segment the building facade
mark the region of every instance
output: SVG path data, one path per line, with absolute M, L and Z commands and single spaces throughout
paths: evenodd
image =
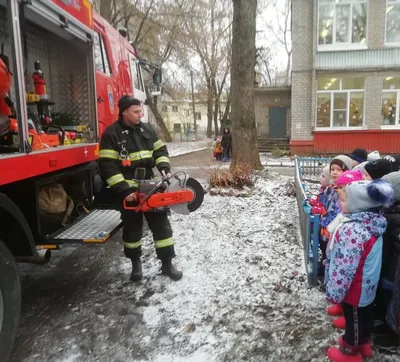
M 398 102 L 400 106 L 400 0 L 292 0 L 292 81 L 291 150 L 292 154 L 321 154 L 350 152 L 359 146 L 370 150 L 377 149 L 384 153 L 400 153 L 400 118 Z
M 290 86 L 269 86 L 267 87 L 255 87 L 255 114 L 257 129 L 257 135 L 261 138 L 272 138 L 276 139 L 283 138 L 290 138 L 291 126 L 290 120 L 291 118 L 291 90 Z
M 197 130 L 197 133 L 194 132 L 194 127 L 193 106 L 191 100 L 167 100 L 163 99 L 160 103 L 160 110 L 167 127 L 175 141 L 189 141 L 195 138 L 199 139 L 203 139 L 207 138 L 207 125 L 208 121 L 207 112 L 207 105 L 206 101 L 198 100 L 195 101 L 195 114 Z M 226 102 L 222 101 L 220 105 L 221 110 L 217 120 L 219 124 L 226 106 Z M 214 132 L 214 122 L 212 129 Z

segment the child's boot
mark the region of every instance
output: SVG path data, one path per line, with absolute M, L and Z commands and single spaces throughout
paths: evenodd
M 332 347 L 328 349 L 327 354 L 328 357 L 331 361 L 336 362 L 363 362 L 362 357 L 358 349 L 357 348 L 353 348 L 341 346 L 339 346 L 339 348 Z
M 343 310 L 340 304 L 334 304 L 334 305 L 328 308 L 327 309 L 327 314 L 331 316 L 342 316 L 343 314 Z
M 345 329 L 346 324 L 345 317 L 343 316 L 338 318 L 337 317 L 334 321 L 333 319 L 333 324 L 336 328 L 341 329 Z
M 372 346 L 370 341 L 367 342 L 361 345 L 359 349 L 362 356 L 365 357 L 371 357 L 373 353 Z M 344 345 L 343 336 L 340 336 L 339 339 L 339 345 L 342 346 Z

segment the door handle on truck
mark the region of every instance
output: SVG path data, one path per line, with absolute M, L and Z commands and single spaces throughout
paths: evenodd
M 104 102 L 103 98 L 101 97 L 97 97 L 97 102 L 100 103 Z

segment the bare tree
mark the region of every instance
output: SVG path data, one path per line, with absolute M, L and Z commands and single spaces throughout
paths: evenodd
M 229 71 L 227 67 L 228 60 L 230 56 L 231 4 L 228 0 L 192 0 L 186 2 L 188 9 L 192 16 L 185 17 L 185 30 L 183 40 L 194 57 L 198 57 L 202 74 L 207 90 L 207 136 L 211 138 L 214 119 L 214 129 L 216 133 L 219 127 L 218 126 L 219 103 L 222 90 L 226 82 Z
M 139 57 L 144 56 L 161 68 L 171 55 L 179 26 L 179 17 L 170 17 L 168 13 L 164 10 L 172 5 L 167 6 L 165 0 L 97 0 L 95 4 L 101 15 L 115 27 L 122 26 L 128 28 L 128 36 L 133 41 Z M 151 77 L 149 77 L 146 86 L 147 103 L 161 131 L 163 139 L 168 142 L 173 141 L 171 136 L 157 105 L 158 101 L 157 97 L 152 97 L 150 93 Z M 183 0 L 176 1 L 178 10 L 182 8 Z M 160 42 L 155 44 L 154 39 L 161 40 Z M 160 13 L 164 14 L 165 18 L 160 17 Z
M 266 22 L 265 24 L 267 31 L 267 36 L 272 38 L 273 40 L 271 45 L 283 49 L 286 53 L 287 57 L 285 71 L 286 76 L 285 81 L 286 85 L 290 83 L 291 67 L 291 57 L 292 53 L 291 38 L 291 0 L 264 0 L 263 3 L 267 9 L 272 11 L 276 16 L 276 24 L 272 24 L 271 22 Z M 264 53 L 267 57 L 268 62 L 268 53 Z
M 245 165 L 257 170 L 261 166 L 257 142 L 257 137 L 255 117 L 254 90 L 256 55 L 256 46 L 255 42 L 256 30 L 256 20 L 257 0 L 233 0 L 232 64 L 231 75 L 232 111 L 233 137 L 233 157 L 230 169 L 234 169 L 238 166 Z

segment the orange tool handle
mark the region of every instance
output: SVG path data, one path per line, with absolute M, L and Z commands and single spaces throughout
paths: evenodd
M 124 200 L 124 208 L 128 210 L 132 210 L 137 212 L 141 211 L 144 212 L 149 211 L 156 208 L 165 207 L 172 205 L 184 203 L 192 201 L 194 197 L 193 191 L 189 189 L 182 189 L 184 190 L 173 192 L 168 192 L 153 194 L 150 198 L 143 202 L 146 196 L 145 194 L 139 193 L 136 194 L 139 205 L 130 207 L 127 204 L 126 200 Z

